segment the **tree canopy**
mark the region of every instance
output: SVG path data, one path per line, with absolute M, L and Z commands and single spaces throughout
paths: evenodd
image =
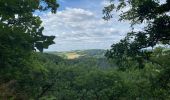
M 140 66 L 142 63 L 141 64 L 143 57 L 148 60 L 148 56 L 149 57 L 151 53 L 147 51 L 148 52 L 143 52 L 143 49 L 150 47 L 154 48 L 153 47 L 158 44 L 167 45 L 165 44 L 169 45 L 170 43 L 170 18 L 169 14 L 170 8 L 170 1 L 166 0 L 165 2 L 161 2 L 161 0 L 119 0 L 118 4 L 114 5 L 114 0 L 110 0 L 110 5 L 104 8 L 103 13 L 106 15 L 103 17 L 106 21 L 112 18 L 112 11 L 121 11 L 120 17 L 120 21 L 125 21 L 127 20 L 131 22 L 132 28 L 132 32 L 129 32 L 125 38 L 123 39 L 118 43 L 112 45 L 112 49 L 108 51 L 109 52 L 105 55 L 109 58 L 113 57 L 111 58 L 118 57 L 120 61 L 124 61 L 121 59 L 125 58 L 125 59 L 129 57 L 131 58 L 135 58 L 136 60 L 140 58 L 140 60 L 138 60 Z M 142 23 L 146 24 L 146 27 L 143 28 L 143 31 L 135 31 L 133 30 L 135 25 L 137 24 L 141 24 Z M 128 11 L 122 11 L 126 6 L 128 9 Z
M 42 32 L 44 28 L 42 25 L 42 22 L 39 16 L 36 16 L 34 12 L 37 10 L 42 11 L 51 11 L 52 13 L 56 13 L 56 11 L 59 6 L 56 0 L 0 0 L 0 84 L 7 84 L 11 82 L 12 81 L 19 84 L 20 87 L 24 88 L 23 83 L 23 82 L 27 82 L 22 80 L 25 78 L 29 78 L 27 79 L 31 81 L 31 77 L 29 74 L 34 70 L 30 70 L 33 69 L 38 68 L 37 64 L 32 62 L 33 57 L 34 59 L 33 53 L 38 50 L 42 52 L 44 48 L 48 48 L 48 46 L 54 43 L 54 36 L 48 36 L 43 34 Z M 26 89 L 23 90 L 27 91 Z
M 41 24 L 42 22 L 40 18 L 33 13 L 37 10 L 43 11 L 51 9 L 51 12 L 55 13 L 59 5 L 56 2 L 56 0 L 1 0 L 0 3 L 0 59 L 0 63 L 2 67 L 6 67 L 8 65 L 12 64 L 13 58 L 15 58 L 23 56 L 27 57 L 31 51 L 36 50 L 38 50 L 42 52 L 44 48 L 48 48 L 48 46 L 54 43 L 54 36 L 47 36 L 42 34 L 42 32 L 44 28 Z

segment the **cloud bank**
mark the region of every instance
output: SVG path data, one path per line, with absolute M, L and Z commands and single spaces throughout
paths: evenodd
M 49 50 L 54 51 L 64 51 L 80 49 L 108 49 L 114 42 L 118 42 L 120 39 L 124 37 L 124 35 L 128 30 L 126 24 L 123 25 L 118 22 L 114 21 L 114 23 L 111 21 L 108 22 L 103 20 L 102 17 L 93 12 L 92 11 L 79 8 L 67 8 L 64 10 L 60 11 L 56 14 L 51 14 L 49 11 L 49 13 L 42 16 L 40 17 L 43 21 L 43 26 L 45 27 L 44 34 L 49 35 L 55 35 L 56 39 L 55 40 L 56 44 L 50 47 Z

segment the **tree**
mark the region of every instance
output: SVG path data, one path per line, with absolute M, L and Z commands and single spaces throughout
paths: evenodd
M 121 13 L 120 16 L 120 21 L 122 21 L 127 20 L 131 22 L 132 30 L 134 27 L 134 25 L 144 23 L 148 26 L 144 27 L 144 30 L 142 31 L 133 32 L 135 31 L 133 29 L 131 33 L 130 31 L 130 39 L 127 33 L 127 35 L 125 38 L 118 43 L 113 45 L 111 50 L 108 51 L 107 56 L 110 57 L 114 57 L 118 55 L 116 54 L 122 54 L 117 58 L 121 58 L 125 57 L 125 59 L 130 58 L 128 57 L 135 58 L 135 59 L 140 57 L 139 61 L 138 59 L 139 65 L 142 65 L 141 60 L 143 63 L 142 59 L 144 60 L 148 60 L 150 55 L 151 55 L 151 52 L 143 52 L 143 49 L 149 47 L 153 47 L 157 44 L 170 44 L 170 17 L 168 13 L 170 10 L 170 1 L 168 0 L 166 0 L 166 2 L 162 4 L 161 1 L 162 0 L 119 0 L 118 5 L 114 5 L 114 0 L 110 0 L 111 2 L 112 3 L 108 6 L 104 8 L 103 12 L 105 15 L 103 18 L 106 20 L 108 20 L 112 18 L 112 11 L 116 10 L 117 11 L 122 11 L 122 9 L 126 7 L 130 7 L 131 8 L 127 11 Z M 119 59 L 121 64 L 122 61 L 123 62 L 124 59 Z M 126 41 L 127 39 L 128 37 L 128 41 Z M 119 47 L 119 50 L 115 50 L 118 49 Z
M 35 50 L 40 50 L 38 51 L 42 52 L 44 48 L 48 48 L 48 46 L 54 43 L 54 36 L 47 36 L 42 34 L 42 32 L 44 28 L 41 23 L 42 23 L 41 19 L 33 13 L 37 10 L 42 11 L 51 10 L 52 13 L 56 13 L 56 11 L 59 6 L 56 1 L 57 0 L 0 0 L 0 83 L 1 81 L 0 86 L 2 84 L 11 82 L 11 80 L 20 81 L 18 80 L 24 79 L 23 77 L 29 76 L 30 73 L 32 68 L 39 67 L 33 65 L 32 55 Z
M 20 33 L 25 40 L 24 42 L 19 44 L 21 45 L 22 43 L 22 47 L 25 49 L 33 50 L 38 49 L 39 51 L 43 51 L 43 48 L 48 48 L 49 45 L 55 43 L 53 42 L 54 36 L 46 36 L 42 34 L 43 29 L 44 29 L 41 25 L 42 22 L 38 16 L 34 16 L 33 12 L 36 10 L 42 10 L 40 11 L 46 10 L 50 8 L 53 13 L 55 13 L 58 6 L 58 4 L 56 4 L 55 0 L 14 0 L 13 1 L 9 0 L 1 0 L 0 3 L 0 15 L 1 17 L 0 22 L 1 35 L 5 34 L 6 35 L 8 36 L 8 40 L 15 43 L 14 41 L 17 40 L 16 35 L 15 35 L 16 33 L 19 37 Z M 46 3 L 47 5 L 48 6 L 41 5 L 39 4 L 41 3 Z M 1 43 L 4 42 L 3 40 Z M 3 44 L 0 45 L 3 46 Z

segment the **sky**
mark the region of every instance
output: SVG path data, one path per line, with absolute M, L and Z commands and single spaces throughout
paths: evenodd
M 94 49 L 109 49 L 112 44 L 117 42 L 124 37 L 126 33 L 130 30 L 130 24 L 127 22 L 119 22 L 118 19 L 118 12 L 114 12 L 113 15 L 113 19 L 109 21 L 106 21 L 102 19 L 103 15 L 102 13 L 102 9 L 108 4 L 108 1 L 104 0 L 57 0 L 60 5 L 60 6 L 56 14 L 51 14 L 51 12 L 47 12 L 43 14 L 40 14 L 41 20 L 42 18 L 44 29 L 45 27 L 43 34 L 48 35 L 52 35 L 56 36 L 54 45 L 52 45 L 47 49 L 44 51 L 68 51 L 75 50 Z

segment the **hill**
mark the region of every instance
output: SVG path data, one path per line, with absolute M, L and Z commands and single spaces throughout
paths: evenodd
M 76 50 L 72 51 L 58 52 L 55 51 L 49 52 L 46 53 L 57 55 L 66 59 L 74 59 L 82 57 L 87 57 L 102 58 L 106 58 L 104 56 L 106 52 L 106 50 L 100 49 L 91 49 L 87 50 Z

